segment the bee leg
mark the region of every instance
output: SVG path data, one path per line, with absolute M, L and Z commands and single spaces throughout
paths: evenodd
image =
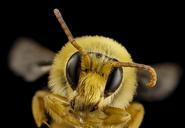
M 42 124 L 47 124 L 45 125 L 49 126 L 47 123 L 46 110 L 45 110 L 43 98 L 47 95 L 51 94 L 50 93 L 46 91 L 42 90 L 41 91 L 37 91 L 32 100 L 32 111 L 34 119 L 36 123 L 37 127 L 41 127 Z
M 106 117 L 103 123 L 103 125 L 108 126 L 112 126 L 121 128 L 120 127 L 126 126 L 126 125 L 131 118 L 130 114 L 126 111 L 123 109 L 113 107 L 109 107 L 109 106 L 105 108 L 104 107 L 104 111 L 103 109 L 104 113 L 107 115 L 107 119 Z
M 142 122 L 144 115 L 144 108 L 142 104 L 138 103 L 133 103 L 131 104 L 130 104 L 126 110 L 131 114 L 131 119 L 128 123 L 128 127 L 129 126 L 128 128 L 135 128 L 139 128 L 139 127 Z
M 75 114 L 75 113 L 72 109 L 67 99 L 67 98 L 54 94 L 50 94 L 48 95 L 44 98 L 45 107 L 49 114 L 52 118 L 53 120 L 59 124 L 67 124 L 71 126 L 81 126 L 80 119 L 79 121 L 78 114 Z

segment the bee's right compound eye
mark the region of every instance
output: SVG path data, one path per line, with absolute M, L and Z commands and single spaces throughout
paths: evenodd
M 81 63 L 81 56 L 79 52 L 78 52 L 74 54 L 70 57 L 70 58 L 67 63 L 66 70 L 66 76 L 69 83 L 74 90 L 75 90 L 77 85 L 78 85 L 79 75 L 80 75 Z

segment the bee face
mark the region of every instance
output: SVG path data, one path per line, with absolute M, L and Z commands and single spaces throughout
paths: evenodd
M 75 38 L 76 41 L 81 47 L 87 51 L 90 58 L 90 63 L 91 64 L 87 65 L 86 61 L 83 57 L 79 52 L 79 51 L 72 46 L 71 43 L 67 43 L 62 49 L 56 56 L 50 72 L 49 81 L 49 86 L 52 92 L 59 95 L 67 97 L 75 109 L 79 111 L 91 111 L 95 107 L 99 106 L 104 106 L 108 104 L 117 107 L 125 107 L 131 101 L 136 89 L 136 84 L 135 69 L 131 68 L 113 67 L 108 62 L 133 62 L 129 54 L 125 48 L 112 39 L 99 36 L 84 36 L 86 37 Z
M 73 108 L 78 111 L 90 111 L 97 107 L 100 102 L 100 101 L 109 96 L 117 90 L 121 84 L 123 76 L 123 69 L 121 68 L 112 68 L 110 64 L 111 61 L 117 61 L 116 59 L 108 57 L 108 56 L 101 54 L 103 53 L 90 52 L 88 53 L 90 57 L 91 62 L 90 65 L 85 65 L 87 64 L 85 59 L 83 59 L 79 53 L 80 52 L 76 52 L 76 53 L 72 55 L 68 61 L 66 68 L 66 73 L 67 79 L 70 85 L 76 92 L 76 96 L 72 99 L 71 103 Z
M 152 88 L 155 84 L 157 79 L 156 74 L 154 69 L 149 66 L 141 64 L 133 63 L 132 59 L 130 55 L 125 48 L 115 41 L 111 39 L 100 36 L 88 36 L 74 39 L 72 34 L 66 24 L 61 14 L 58 9 L 54 9 L 54 13 L 57 19 L 64 31 L 69 41 L 56 57 L 53 65 L 51 69 L 50 76 L 49 86 L 53 92 L 66 97 L 71 101 L 72 106 L 75 110 L 80 111 L 90 111 L 98 104 L 101 108 L 105 105 L 110 105 L 114 107 L 125 108 L 133 98 L 136 88 L 136 71 L 132 68 L 137 68 L 145 70 L 149 72 L 151 78 L 147 85 Z M 116 61 L 119 60 L 119 62 L 105 63 L 108 61 Z M 130 67 L 124 69 L 124 77 L 122 67 Z M 107 99 L 103 97 L 108 96 Z M 109 94 L 113 93 L 113 95 Z

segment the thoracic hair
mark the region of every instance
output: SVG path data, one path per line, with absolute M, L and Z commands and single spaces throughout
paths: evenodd
M 66 67 L 67 63 L 70 58 L 74 53 L 78 52 L 76 48 L 74 48 L 70 42 L 67 42 L 65 46 L 61 49 L 54 59 L 50 73 L 49 80 L 49 86 L 52 92 L 59 95 L 64 96 L 70 99 L 72 98 L 75 92 L 74 91 L 67 80 L 66 75 Z M 116 59 L 121 62 L 133 62 L 131 56 L 126 49 L 126 48 L 113 39 L 101 36 L 85 36 L 81 37 L 75 38 L 75 41 L 84 49 L 89 53 L 93 52 L 98 53 L 100 53 L 109 57 L 109 58 L 113 58 Z M 134 68 L 126 67 L 122 67 L 123 69 L 123 78 L 120 87 L 111 95 L 107 97 L 103 100 L 103 105 L 109 105 L 114 107 L 123 108 L 127 107 L 132 100 L 135 93 L 137 84 L 136 83 L 136 69 Z M 102 61 L 97 61 L 92 59 L 92 61 L 96 61 L 96 66 L 101 65 L 103 61 L 107 61 L 102 59 Z M 96 68 L 98 67 L 93 67 Z

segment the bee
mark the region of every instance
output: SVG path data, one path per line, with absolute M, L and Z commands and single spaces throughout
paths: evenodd
M 132 101 L 137 85 L 135 68 L 147 71 L 151 77 L 151 78 L 147 86 L 152 88 L 156 83 L 157 78 L 155 70 L 151 67 L 146 65 L 134 63 L 132 60 L 130 55 L 124 47 L 112 39 L 99 36 L 86 36 L 74 39 L 61 14 L 58 9 L 54 9 L 54 13 L 57 19 L 67 36 L 69 41 L 56 56 L 50 70 L 49 83 L 50 92 L 42 90 L 37 92 L 33 98 L 32 107 L 34 118 L 38 127 L 40 127 L 43 123 L 47 124 L 46 112 L 50 115 L 53 120 L 51 127 L 89 127 L 131 127 L 136 128 L 140 126 L 144 113 L 144 109 L 142 105 L 138 103 L 129 103 Z
M 62 128 L 60 127 L 69 128 L 137 128 L 141 125 L 144 115 L 144 108 L 142 104 L 133 101 L 138 85 L 137 71 L 143 71 L 149 77 L 146 87 L 155 87 L 157 80 L 157 75 L 155 69 L 148 65 L 135 63 L 127 49 L 118 42 L 110 38 L 101 36 L 85 36 L 74 38 L 58 9 L 54 9 L 54 14 L 69 40 L 65 45 L 54 57 L 54 53 L 37 45 L 32 42 L 31 47 L 25 43 L 21 43 L 17 44 L 15 49 L 11 51 L 10 60 L 10 66 L 18 75 L 22 75 L 27 81 L 33 81 L 47 72 L 49 72 L 49 80 L 48 84 L 49 90 L 43 90 L 37 91 L 33 97 L 32 104 L 32 111 L 37 127 L 40 127 L 44 124 L 51 128 Z M 37 59 L 35 57 L 25 56 L 22 51 L 27 51 L 24 49 L 29 49 L 32 53 L 38 56 Z M 21 58 L 27 58 L 28 60 L 24 63 L 20 62 Z M 24 38 L 21 42 L 25 42 Z M 23 49 L 20 51 L 16 49 Z

